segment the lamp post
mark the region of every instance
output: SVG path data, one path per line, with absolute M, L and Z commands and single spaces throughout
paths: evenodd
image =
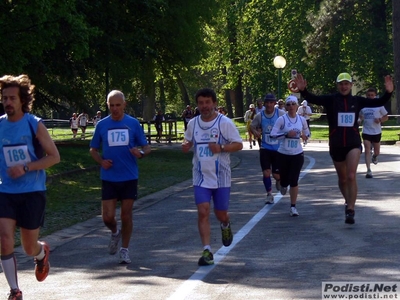
M 278 99 L 282 98 L 281 97 L 281 88 L 282 74 L 282 70 L 286 65 L 286 59 L 282 56 L 276 56 L 273 61 L 274 67 L 278 69 Z

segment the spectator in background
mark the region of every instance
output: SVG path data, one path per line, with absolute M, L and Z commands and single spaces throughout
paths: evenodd
M 257 114 L 265 110 L 265 108 L 264 104 L 263 99 L 259 98 L 258 100 L 257 98 L 256 104 L 257 104 L 255 108 L 255 113 Z
M 157 133 L 157 135 L 156 142 L 159 143 L 161 138 L 162 138 L 163 126 L 162 122 L 165 121 L 165 118 L 161 110 L 158 110 L 157 114 L 153 117 L 153 121 L 155 122 L 155 126 Z
M 226 110 L 223 106 L 219 106 L 218 108 L 218 112 L 224 115 L 227 115 L 227 111 Z
M 263 99 L 260 98 L 256 100 L 255 114 L 257 115 L 258 114 L 265 110 L 264 102 Z M 261 150 L 261 145 L 262 141 L 261 139 L 261 135 L 257 138 L 258 144 Z M 257 132 L 261 133 L 261 127 L 256 129 L 259 131 Z
M 73 134 L 73 139 L 76 139 L 77 134 L 78 130 L 78 119 L 75 112 L 72 116 L 69 120 L 70 127 Z
M 310 135 L 311 135 L 310 126 L 310 118 L 312 114 L 312 111 L 310 106 L 308 106 L 308 104 L 306 100 L 303 100 L 301 104 L 301 106 L 299 106 L 297 110 L 297 114 L 305 118 L 307 125 L 309 128 Z M 304 140 L 304 146 L 307 144 L 307 140 Z
M 194 117 L 199 116 L 200 115 L 200 111 L 199 111 L 198 107 L 195 107 L 194 112 Z
M 279 99 L 276 105 L 274 106 L 277 108 L 281 110 L 286 111 L 285 104 L 285 103 L 283 99 Z
M 184 111 L 183 111 L 181 116 L 182 116 L 184 123 L 184 129 L 186 132 L 187 128 L 187 126 L 188 122 L 196 115 L 194 115 L 194 111 L 191 109 L 190 105 L 187 105 Z
M 249 138 L 250 149 L 252 149 L 253 144 L 255 147 L 255 140 L 253 140 L 253 134 L 250 127 L 251 123 L 254 118 L 255 114 L 255 105 L 250 103 L 249 110 L 246 111 L 244 117 L 244 121 L 246 124 L 246 126 Z
M 88 114 L 84 111 L 78 116 L 78 124 L 82 131 L 81 138 L 81 139 L 85 139 L 85 134 L 89 119 L 89 118 Z
M 96 126 L 99 120 L 100 122 L 101 118 L 101 111 L 97 111 L 96 117 L 95 115 L 93 118 L 93 124 L 95 128 Z
M 359 124 L 363 123 L 362 134 L 363 141 L 365 152 L 365 161 L 367 169 L 366 178 L 373 178 L 372 172 L 370 166 L 371 162 L 377 165 L 378 161 L 377 157 L 380 153 L 380 145 L 381 137 L 382 133 L 381 124 L 382 123 L 388 120 L 388 113 L 384 106 L 378 107 L 365 107 L 360 111 Z M 369 99 L 373 99 L 377 97 L 377 90 L 374 88 L 370 88 L 367 90 L 366 97 Z M 371 156 L 372 149 L 374 154 Z

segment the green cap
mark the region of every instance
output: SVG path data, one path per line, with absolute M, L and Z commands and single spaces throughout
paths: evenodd
M 348 73 L 340 73 L 337 78 L 336 81 L 338 83 L 343 81 L 347 81 L 351 83 L 352 82 L 352 78 L 350 74 Z

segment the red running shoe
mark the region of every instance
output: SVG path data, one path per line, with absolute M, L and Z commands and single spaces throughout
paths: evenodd
M 45 255 L 43 259 L 39 260 L 35 259 L 35 265 L 36 263 L 35 269 L 35 273 L 36 279 L 40 282 L 44 281 L 48 275 L 49 274 L 50 266 L 49 259 L 50 249 L 47 243 L 45 242 L 40 242 L 42 245 L 44 249 Z

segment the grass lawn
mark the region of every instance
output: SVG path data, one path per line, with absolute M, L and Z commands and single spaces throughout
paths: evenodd
M 382 132 L 382 136 L 381 141 L 390 142 L 394 142 L 399 140 L 398 132 L 399 134 L 400 132 L 400 128 L 392 127 L 390 126 L 398 126 L 397 122 L 395 118 L 390 118 L 389 120 L 383 123 Z M 312 139 L 319 140 L 328 140 L 328 130 L 327 128 L 317 127 L 313 127 L 313 125 L 327 125 L 327 121 L 321 121 L 317 120 L 313 120 L 310 124 L 312 133 Z M 360 133 L 362 132 L 362 128 L 360 126 Z
M 400 134 L 400 128 L 385 128 L 385 126 L 398 126 L 395 118 L 391 118 L 391 119 L 383 123 L 382 134 L 382 141 L 389 142 L 394 142 L 399 140 L 398 132 Z M 323 140 L 327 141 L 329 137 L 328 127 L 313 127 L 313 125 L 323 125 L 327 126 L 327 122 L 318 120 L 319 119 L 315 119 L 310 123 L 312 134 L 311 140 Z M 242 122 L 235 121 L 235 123 L 243 140 L 247 140 L 245 124 Z M 360 128 L 360 134 L 361 132 L 361 126 Z

